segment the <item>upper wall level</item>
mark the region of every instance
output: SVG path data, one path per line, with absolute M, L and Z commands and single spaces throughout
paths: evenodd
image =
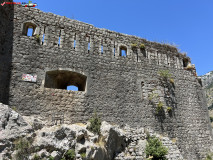
M 98 55 L 110 58 L 114 58 L 119 59 L 124 57 L 135 62 L 140 63 L 145 59 L 150 63 L 175 68 L 182 69 L 187 66 L 190 62 L 190 58 L 178 52 L 177 48 L 172 46 L 148 41 L 144 39 L 134 36 L 123 34 L 105 29 L 96 28 L 92 25 L 75 20 L 60 16 L 50 13 L 46 13 L 39 10 L 40 9 L 23 7 L 20 5 L 16 5 L 15 12 L 14 21 L 17 22 L 15 27 L 19 29 L 20 32 L 15 33 L 22 37 L 24 36 L 26 37 L 29 29 L 33 30 L 33 35 L 41 46 L 49 48 L 57 48 L 68 51 L 73 51 L 77 53 L 86 53 L 94 55 Z

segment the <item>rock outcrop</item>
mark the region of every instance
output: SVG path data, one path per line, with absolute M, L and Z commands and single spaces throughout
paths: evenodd
M 183 159 L 175 143 L 168 138 L 156 134 L 149 129 L 140 128 L 134 129 L 127 126 L 122 129 L 116 125 L 112 125 L 106 122 L 102 122 L 99 136 L 87 130 L 88 124 L 79 123 L 70 125 L 66 124 L 51 126 L 45 126 L 37 119 L 30 117 L 23 117 L 7 106 L 0 104 L 0 115 L 1 119 L 0 132 L 1 137 L 0 140 L 0 159 L 26 159 L 33 160 L 37 158 L 44 160 L 52 159 L 57 160 L 66 159 L 66 157 L 73 157 L 78 160 L 114 160 L 132 159 L 141 160 L 146 157 L 145 152 L 147 133 L 155 136 L 162 140 L 162 142 L 168 149 L 169 153 L 166 157 L 170 160 L 174 160 Z M 26 119 L 30 124 L 25 121 Z

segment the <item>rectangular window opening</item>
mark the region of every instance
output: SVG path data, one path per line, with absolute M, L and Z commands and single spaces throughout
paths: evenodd
M 90 51 L 90 41 L 88 44 L 88 54 Z
M 103 54 L 103 45 L 101 45 L 101 54 Z
M 76 47 L 76 35 L 75 33 L 74 39 L 74 43 L 73 46 L 75 50 Z
M 45 33 L 45 29 L 44 27 L 44 31 L 42 39 L 42 46 L 44 43 Z
M 58 43 L 58 46 L 60 46 L 61 40 L 61 30 L 60 30 Z
M 33 28 L 31 28 L 29 27 L 27 31 L 27 36 L 31 37 L 33 34 Z
M 126 57 L 127 55 L 126 50 L 122 49 L 121 52 L 121 56 Z

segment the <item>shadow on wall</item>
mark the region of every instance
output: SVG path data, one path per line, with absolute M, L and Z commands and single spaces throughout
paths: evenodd
M 5 6 L 0 6 L 0 51 L 0 102 L 6 104 L 10 103 L 9 102 L 9 91 L 10 87 L 11 69 L 12 56 L 13 44 L 13 31 L 14 25 L 13 21 L 14 15 L 14 5 L 3 5 Z M 7 0 L 3 0 L 4 3 Z M 12 2 L 12 0 L 9 1 Z

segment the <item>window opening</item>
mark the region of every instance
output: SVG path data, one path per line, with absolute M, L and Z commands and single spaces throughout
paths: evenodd
M 78 87 L 73 85 L 69 85 L 71 86 L 67 86 L 67 90 L 76 91 L 78 91 Z
M 45 82 L 44 87 L 49 88 L 61 89 L 68 90 L 73 89 L 75 88 L 70 86 L 74 86 L 78 88 L 78 91 L 85 91 L 86 83 L 87 76 L 86 78 L 86 76 L 79 73 L 65 70 L 53 70 L 55 71 L 50 71 L 46 72 Z
M 101 54 L 103 54 L 103 45 L 101 45 Z
M 103 39 L 101 42 L 101 54 L 103 54 Z
M 76 35 L 75 33 L 74 40 L 74 50 L 76 47 Z
M 90 51 L 90 37 L 88 37 L 88 54 Z
M 183 67 L 187 67 L 189 62 L 188 59 L 184 58 L 183 61 Z
M 31 37 L 32 35 L 33 37 L 33 28 L 29 27 L 27 30 L 27 36 Z
M 115 41 L 114 43 L 114 57 L 115 55 Z
M 42 46 L 44 44 L 45 32 L 45 28 L 44 26 L 44 31 L 42 39 Z
M 125 46 L 121 46 L 120 49 L 120 56 L 127 57 L 127 48 Z
M 61 40 L 61 30 L 60 30 L 58 43 L 58 46 L 60 46 Z

